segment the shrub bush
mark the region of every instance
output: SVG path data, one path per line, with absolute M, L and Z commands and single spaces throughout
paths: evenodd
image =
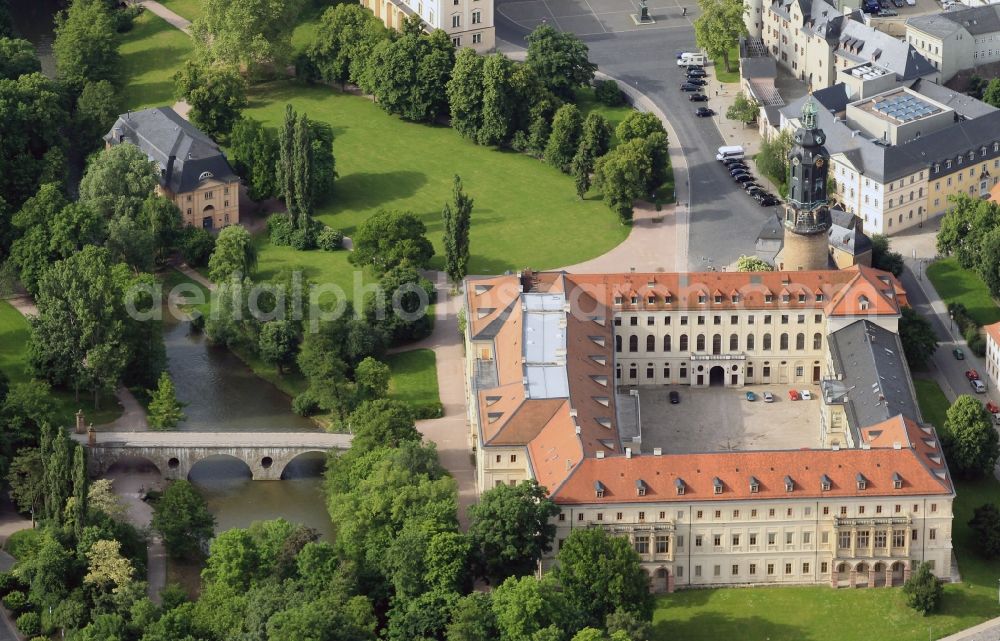
M 343 245 L 344 234 L 339 230 L 334 229 L 325 225 L 318 235 L 316 241 L 318 248 L 327 251 L 335 251 L 341 249 Z
M 625 96 L 616 81 L 612 80 L 604 80 L 595 82 L 595 98 L 601 103 L 610 107 L 620 106 L 625 104 Z
M 314 226 L 296 229 L 292 232 L 290 245 L 297 250 L 310 250 L 316 248 L 316 231 Z
M 134 25 L 134 21 L 143 11 L 144 7 L 140 5 L 129 5 L 121 8 L 114 12 L 113 16 L 117 33 L 126 33 L 132 30 Z
M 39 614 L 35 612 L 26 612 L 18 617 L 16 620 L 16 626 L 24 635 L 31 636 L 39 634 L 41 631 L 41 622 Z
M 985 341 L 980 332 L 978 327 L 973 324 L 966 327 L 964 335 L 970 350 L 978 356 L 982 357 L 985 356 L 986 346 Z
M 24 529 L 16 532 L 10 535 L 7 540 L 5 546 L 6 551 L 22 563 L 29 561 L 34 557 L 40 545 L 42 534 L 42 529 Z
M 0 575 L 0 597 L 6 596 L 6 595 L 15 590 L 20 590 L 25 587 L 18 578 L 10 572 L 2 572 Z
M 199 267 L 206 266 L 215 246 L 215 239 L 213 235 L 203 228 L 187 227 L 183 233 L 183 237 L 180 244 L 180 251 L 186 263 L 192 267 Z
M 276 213 L 267 218 L 267 227 L 270 240 L 273 245 L 280 246 L 287 246 L 292 244 L 292 237 L 294 229 L 290 215 L 283 213 Z
M 28 599 L 24 592 L 15 589 L 3 598 L 3 605 L 9 610 L 15 613 L 19 612 L 26 608 L 28 604 Z
M 431 402 L 427 403 L 411 403 L 410 408 L 413 413 L 416 420 L 431 419 L 438 418 L 443 416 L 443 405 L 439 402 Z
M 307 417 L 315 414 L 320 410 L 319 403 L 314 394 L 311 390 L 307 390 L 294 397 L 292 404 L 292 408 L 293 412 L 300 416 Z

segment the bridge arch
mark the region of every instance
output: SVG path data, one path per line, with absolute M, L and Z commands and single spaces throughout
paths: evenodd
M 299 452 L 282 461 L 279 468 L 274 470 L 277 479 L 284 479 L 289 477 L 285 474 L 290 466 L 294 468 L 293 463 L 298 464 L 306 461 L 317 460 L 317 463 L 322 462 L 318 471 L 321 477 L 325 467 L 325 463 L 328 453 L 322 450 L 316 449 L 312 449 Z
M 253 478 L 254 472 L 252 465 L 238 456 L 231 454 L 218 452 L 192 459 L 183 477 L 190 480 L 200 466 L 203 471 L 206 464 L 225 462 L 227 465 L 231 464 L 232 471 L 241 470 L 247 478 Z
M 117 469 L 132 467 L 143 464 L 147 464 L 155 470 L 158 475 L 163 476 L 162 463 L 155 460 L 154 458 L 135 453 L 125 451 L 121 451 L 115 456 L 106 458 L 103 462 L 103 468 L 98 473 L 102 475 L 110 475 Z

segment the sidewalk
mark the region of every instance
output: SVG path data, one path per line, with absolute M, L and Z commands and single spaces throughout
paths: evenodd
M 1000 637 L 1000 617 L 986 621 L 986 622 L 940 639 L 938 641 L 997 641 Z
M 189 35 L 191 35 L 190 28 L 191 22 L 170 10 L 158 2 L 151 0 L 143 0 L 138 3 L 154 14 L 163 19 L 171 25 Z

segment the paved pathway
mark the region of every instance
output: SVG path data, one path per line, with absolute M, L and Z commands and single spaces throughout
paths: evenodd
M 190 28 L 191 22 L 167 8 L 158 2 L 151 0 L 142 0 L 138 3 L 143 7 L 166 21 L 171 25 L 189 35 L 191 35 Z
M 946 637 L 941 638 L 939 641 L 996 641 L 1000 640 L 1000 617 L 986 621 L 986 622 Z
M 217 288 L 215 284 L 196 270 L 183 263 L 179 264 L 173 266 L 176 269 L 192 280 L 200 284 L 210 291 L 213 291 Z
M 131 431 L 146 431 L 150 429 L 146 410 L 127 387 L 120 385 L 116 392 L 116 397 L 123 409 L 122 415 L 110 424 L 100 426 L 100 431 L 112 431 L 116 432 Z

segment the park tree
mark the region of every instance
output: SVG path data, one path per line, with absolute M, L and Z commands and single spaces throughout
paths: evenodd
M 944 431 L 949 434 L 948 461 L 953 472 L 963 478 L 979 478 L 992 473 L 1000 452 L 999 437 L 993 427 L 990 415 L 982 404 L 974 397 L 964 394 L 959 396 L 947 411 Z
M 906 596 L 906 601 L 908 606 L 924 615 L 936 610 L 940 602 L 943 591 L 940 583 L 931 570 L 928 562 L 922 562 L 903 586 L 903 592 Z
M 9 390 L 0 406 L 0 423 L 5 427 L 0 433 L 0 479 L 7 478 L 12 460 L 23 450 L 27 450 L 38 445 L 43 430 L 43 426 L 53 424 L 56 418 L 56 407 L 49 384 L 44 381 L 14 384 Z
M 252 76 L 260 76 L 268 69 L 281 69 L 290 59 L 293 52 L 291 36 L 302 10 L 304 0 L 205 0 L 203 16 L 195 21 L 191 29 L 196 42 L 201 50 L 211 61 L 244 69 Z
M 349 258 L 352 263 L 359 266 L 370 265 L 379 273 L 383 273 L 405 262 L 416 268 L 426 268 L 434 252 L 433 246 L 426 237 L 426 227 L 420 219 L 410 212 L 380 209 L 361 223 L 352 239 L 354 243 L 354 250 Z
M 975 508 L 972 519 L 967 523 L 975 535 L 976 546 L 982 556 L 987 559 L 994 559 L 1000 556 L 1000 511 L 994 503 L 987 503 Z
M 356 72 L 364 64 L 366 56 L 377 43 L 389 37 L 386 28 L 379 19 L 361 5 L 350 3 L 344 3 L 328 8 L 321 16 L 314 40 L 310 43 L 306 51 L 306 55 L 321 78 L 328 82 L 335 82 L 344 85 L 353 78 L 352 69 Z
M 551 26 L 543 23 L 535 28 L 527 37 L 528 49 L 525 63 L 537 76 L 548 90 L 561 99 L 568 101 L 573 100 L 575 90 L 588 85 L 593 79 L 596 67 L 589 59 L 589 48 L 575 35 L 569 32 L 558 31 Z
M 652 625 L 650 621 L 641 617 L 634 609 L 620 608 L 608 615 L 606 621 L 606 628 L 613 641 L 649 641 L 653 635 Z
M 638 139 L 618 145 L 615 149 L 597 160 L 594 173 L 594 184 L 602 192 L 604 201 L 619 217 L 624 222 L 631 220 L 633 211 L 633 201 L 647 194 L 647 186 L 652 174 L 652 165 L 645 139 Z
M 736 95 L 733 102 L 726 111 L 726 119 L 737 121 L 747 125 L 757 120 L 760 110 L 760 104 L 747 96 L 741 92 Z
M 257 252 L 252 238 L 247 230 L 241 226 L 234 225 L 224 228 L 218 235 L 208 266 L 210 279 L 218 284 L 236 277 L 251 276 L 256 269 L 257 263 Z
M 513 132 L 516 107 L 514 103 L 516 96 L 514 85 L 515 64 L 502 53 L 498 52 L 486 57 L 483 64 L 482 115 L 481 126 L 477 134 L 477 142 L 484 145 L 505 145 Z
M 994 297 L 1000 296 L 1000 227 L 989 230 L 983 237 L 978 239 L 979 247 L 979 258 L 976 271 Z
M 148 408 L 148 419 L 151 427 L 155 429 L 171 429 L 187 418 L 183 412 L 183 404 L 177 399 L 175 387 L 168 373 L 164 371 L 160 376 L 156 390 L 152 391 Z
M 84 584 L 92 586 L 101 592 L 110 592 L 116 594 L 126 589 L 133 580 L 136 572 L 132 562 L 122 555 L 121 542 L 116 540 L 98 540 L 92 544 L 86 553 L 87 565 L 87 572 L 83 580 Z
M 730 71 L 730 51 L 737 46 L 739 37 L 747 33 L 743 15 L 747 10 L 742 0 L 698 0 L 700 14 L 694 23 L 696 43 L 713 59 L 723 58 L 726 71 Z
M 590 112 L 584 120 L 582 131 L 578 148 L 578 152 L 584 152 L 595 160 L 609 152 L 612 133 L 611 125 L 603 115 L 597 112 Z
M 984 245 L 983 240 L 994 230 L 1000 227 L 1000 204 L 989 200 L 973 198 L 966 194 L 948 196 L 952 206 L 941 221 L 937 237 L 937 247 L 939 252 L 946 255 L 955 254 L 962 267 L 979 271 L 984 265 L 982 254 Z
M 789 172 L 788 158 L 794 141 L 789 130 L 784 130 L 778 134 L 762 139 L 759 152 L 755 159 L 758 170 L 779 186 L 786 186 Z
M 991 78 L 983 92 L 982 101 L 994 107 L 1000 108 L 1000 78 Z
M 928 320 L 911 307 L 907 306 L 901 308 L 901 317 L 899 321 L 899 337 L 909 365 L 912 369 L 921 369 L 926 365 L 937 348 L 938 342 L 936 333 Z
M 92 152 L 103 146 L 102 138 L 114 124 L 118 116 L 124 110 L 122 98 L 116 87 L 109 80 L 100 80 L 85 83 L 76 104 L 74 119 L 75 137 L 79 150 L 85 154 Z
M 29 586 L 28 596 L 31 603 L 39 608 L 56 607 L 68 594 L 67 577 L 73 574 L 73 559 L 71 553 L 60 543 L 51 530 L 45 530 L 41 535 L 34 556 L 16 565 L 16 576 Z
M 436 294 L 433 283 L 422 277 L 417 269 L 408 262 L 404 262 L 384 272 L 380 280 L 378 289 L 365 297 L 363 310 L 365 318 L 371 327 L 378 328 L 390 344 L 396 345 L 425 338 L 432 331 L 432 318 L 427 314 L 428 306 L 434 302 Z
M 653 605 L 648 576 L 641 566 L 641 559 L 625 537 L 609 536 L 602 528 L 575 529 L 564 542 L 557 555 L 558 563 L 554 572 L 568 604 L 581 618 L 582 624 L 594 627 L 603 627 L 608 616 L 620 609 L 633 612 L 640 620 L 649 621 L 652 617 Z
M 4 37 L 0 33 L 0 78 L 15 80 L 22 75 L 41 72 L 41 65 L 33 44 L 26 40 Z
M 445 271 L 454 283 L 460 283 L 468 273 L 468 264 L 470 257 L 469 236 L 471 225 L 471 216 L 474 200 L 464 192 L 461 178 L 455 174 L 453 181 L 452 202 L 446 203 L 442 214 L 444 231 Z
M 644 139 L 657 132 L 666 133 L 663 125 L 659 118 L 654 114 L 650 112 L 630 111 L 626 118 L 622 120 L 616 128 L 615 132 L 620 142 L 628 142 L 635 139 L 640 138 Z
M 348 376 L 348 366 L 340 356 L 327 350 L 321 342 L 307 339 L 303 344 L 297 358 L 298 367 L 309 382 L 308 395 L 307 399 L 323 410 L 334 412 L 341 421 L 345 421 L 356 403 L 356 391 Z
M 211 137 L 224 137 L 230 133 L 234 124 L 241 116 L 241 112 L 248 104 L 246 92 L 246 81 L 233 66 L 209 65 L 197 60 L 188 60 L 182 68 L 175 73 L 174 77 L 176 98 L 187 102 L 190 107 L 189 120 Z
M 903 258 L 901 254 L 890 250 L 888 237 L 883 234 L 872 234 L 870 238 L 872 245 L 872 266 L 891 273 L 897 277 L 901 276 L 904 266 Z
M 79 201 L 90 206 L 101 216 L 107 219 L 123 216 L 133 219 L 137 218 L 144 201 L 153 193 L 159 181 L 159 173 L 154 162 L 150 161 L 146 154 L 135 145 L 127 144 L 119 144 L 103 150 L 91 158 L 81 181 L 79 189 Z
M 758 272 L 773 271 L 773 266 L 766 261 L 756 256 L 741 255 L 737 261 L 736 268 L 738 272 Z
M 451 126 L 464 137 L 476 140 L 483 122 L 484 64 L 485 58 L 471 48 L 463 48 L 456 55 L 454 67 L 446 88 L 451 117 Z
M 119 521 L 125 518 L 126 512 L 125 508 L 118 496 L 114 493 L 111 480 L 107 479 L 97 479 L 89 484 L 87 500 L 88 506 L 91 511 L 99 512 L 116 521 Z
M 669 145 L 667 135 L 662 132 L 655 132 L 644 139 L 644 148 L 650 162 L 650 171 L 645 183 L 645 193 L 652 195 L 670 178 L 669 155 L 668 149 Z
M 574 156 L 570 166 L 570 173 L 574 181 L 578 198 L 583 199 L 590 188 L 592 182 L 591 175 L 594 170 L 595 159 L 580 148 Z
M 444 30 L 437 30 L 429 35 L 421 34 L 419 26 L 416 30 L 405 31 L 403 36 L 393 40 L 383 40 L 374 47 L 361 84 L 363 89 L 373 94 L 380 106 L 387 112 L 415 122 L 432 122 L 448 114 L 447 84 L 455 61 L 454 47 Z M 407 19 L 419 25 L 421 19 L 415 16 Z
M 360 452 L 371 450 L 380 447 L 397 447 L 406 442 L 420 443 L 421 435 L 415 426 L 413 414 L 408 405 L 398 401 L 382 398 L 362 402 L 350 416 L 348 422 L 353 434 L 352 448 Z
M 73 0 L 65 12 L 57 13 L 53 49 L 58 77 L 74 95 L 79 95 L 86 83 L 107 80 L 117 84 L 121 67 L 121 59 L 118 49 L 119 43 L 111 4 L 98 0 Z
M 36 448 L 24 448 L 16 454 L 10 464 L 8 473 L 5 478 L 9 485 L 11 495 L 20 511 L 31 515 L 32 524 L 33 528 L 36 516 L 40 513 L 46 488 L 43 472 L 43 463 L 41 452 Z
M 478 503 L 469 508 L 470 520 L 469 535 L 472 540 L 477 569 L 481 576 L 501 580 L 509 576 L 516 576 L 530 573 L 545 551 L 550 549 L 556 527 L 549 522 L 561 509 L 548 498 L 546 489 L 533 480 L 526 480 L 514 487 L 503 485 L 492 488 L 483 493 Z
M 567 170 L 577 149 L 582 131 L 582 123 L 579 109 L 573 104 L 566 104 L 559 108 L 554 116 L 551 133 L 545 149 L 544 156 L 546 162 L 561 171 Z
M 112 218 L 107 224 L 107 236 L 106 247 L 109 251 L 113 260 L 124 263 L 138 272 L 149 272 L 153 269 L 155 253 L 154 239 L 150 230 L 139 223 L 137 219 L 123 215 Z
M 499 634 L 495 615 L 492 608 L 492 598 L 490 592 L 474 592 L 462 597 L 456 602 L 452 610 L 452 618 L 447 628 L 445 638 L 449 641 L 493 641 L 498 638 Z
M 213 536 L 215 520 L 209 511 L 203 497 L 191 483 L 185 480 L 178 480 L 170 483 L 162 494 L 154 503 L 151 525 L 152 529 L 160 534 L 168 553 L 175 558 L 195 558 L 201 555 L 208 540 Z
M 82 538 L 83 531 L 88 522 L 88 483 L 85 453 L 81 446 L 74 446 L 73 450 L 72 471 L 72 495 L 67 503 L 67 516 L 72 523 L 74 535 L 78 543 Z
M 30 197 L 35 194 L 41 183 L 64 177 L 55 175 L 60 157 L 64 158 L 65 139 L 60 128 L 51 124 L 67 122 L 68 118 L 61 89 L 39 72 L 12 79 L 0 79 L 0 196 L 10 211 L 16 211 Z M 0 249 L 6 250 L 11 241 L 6 217 L 0 223 Z
M 148 230 L 154 249 L 153 259 L 156 264 L 163 264 L 168 260 L 179 243 L 183 233 L 183 222 L 180 210 L 174 202 L 162 196 L 152 194 L 143 203 L 139 213 L 138 220 L 139 224 Z
M 279 132 L 277 150 L 277 171 L 276 182 L 280 193 L 284 198 L 295 227 L 301 234 L 312 235 L 314 231 L 312 216 L 314 207 L 330 194 L 336 174 L 332 147 L 333 141 L 333 129 L 324 123 L 310 121 L 306 114 L 297 114 L 291 105 L 286 105 L 284 123 Z M 313 248 L 316 238 L 311 238 L 300 248 Z
M 258 121 L 244 117 L 234 123 L 230 136 L 229 155 L 236 171 L 246 182 L 250 198 L 259 201 L 277 196 L 279 192 L 276 177 L 278 158 L 278 138 L 275 130 L 263 127 Z
M 294 363 L 298 344 L 298 333 L 292 323 L 286 320 L 271 320 L 263 324 L 260 328 L 257 346 L 258 353 L 264 362 L 277 367 L 279 376 L 285 374 L 285 367 Z
M 577 629 L 575 615 L 566 601 L 557 582 L 549 573 L 539 580 L 532 576 L 511 576 L 496 587 L 492 594 L 492 606 L 499 632 L 498 638 L 503 641 L 529 640 L 536 641 L 563 640 L 563 630 L 567 633 Z M 552 635 L 546 631 L 554 627 L 556 634 Z
M 367 357 L 356 366 L 354 376 L 360 398 L 369 399 L 380 399 L 388 393 L 391 375 L 391 371 L 388 365 L 371 357 Z

